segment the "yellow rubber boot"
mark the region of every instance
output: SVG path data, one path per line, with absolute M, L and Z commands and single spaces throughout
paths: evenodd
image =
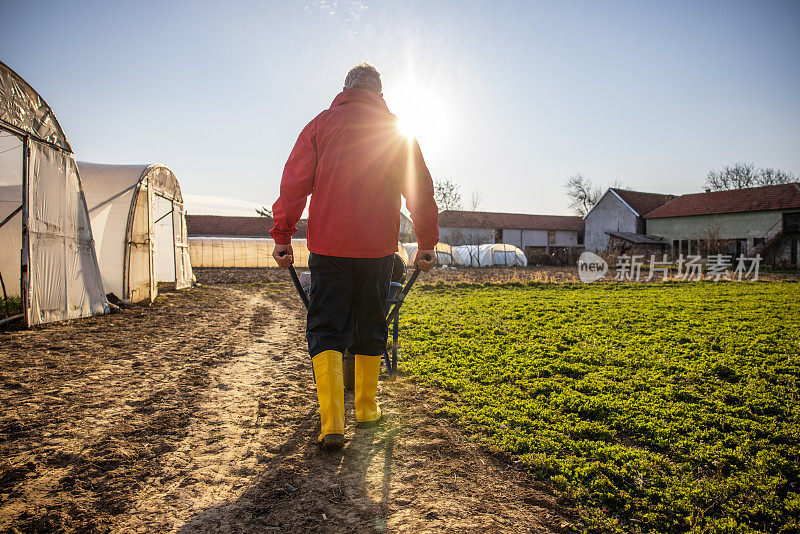
M 377 388 L 380 366 L 380 356 L 355 355 L 355 409 L 357 424 L 359 426 L 370 426 L 378 422 L 381 417 L 382 413 L 375 399 Z
M 324 448 L 338 448 L 344 446 L 344 393 L 343 382 L 342 353 L 337 351 L 329 350 L 316 355 L 312 358 L 321 418 L 321 431 L 318 440 Z

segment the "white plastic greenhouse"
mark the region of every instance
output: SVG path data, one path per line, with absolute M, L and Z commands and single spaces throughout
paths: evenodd
M 443 243 L 438 243 L 435 248 L 437 265 L 447 265 L 451 266 L 464 264 L 458 252 L 454 248 L 447 244 Z M 413 260 L 418 248 L 418 243 L 404 243 L 403 246 L 405 249 L 410 260 Z
M 243 267 L 278 267 L 273 258 L 274 242 L 271 238 L 246 238 L 228 237 L 198 236 L 189 238 L 189 246 L 191 262 L 194 267 L 238 268 Z M 308 268 L 309 252 L 306 239 L 292 239 L 292 244 L 294 259 L 294 267 L 299 268 Z M 398 253 L 408 266 L 408 257 L 402 245 L 398 244 Z
M 159 282 L 172 282 L 177 290 L 191 286 L 193 278 L 188 249 L 188 241 L 182 195 L 178 182 L 173 172 L 163 165 L 112 165 L 78 162 L 82 179 L 92 227 L 94 233 L 99 264 L 105 292 L 133 302 L 153 301 L 157 295 Z
M 409 267 L 411 264 L 411 258 L 410 258 L 404 245 L 403 244 L 399 244 L 397 253 L 403 261 L 406 267 Z
M 27 326 L 109 312 L 109 308 L 102 285 L 85 201 L 77 168 L 71 148 L 52 110 L 30 85 L 6 65 L 0 62 L 0 273 L 9 296 L 21 297 L 22 320 Z
M 457 252 L 462 261 L 461 265 L 477 267 L 502 266 L 512 267 L 513 266 L 527 266 L 527 260 L 523 252 L 519 248 L 509 244 L 495 243 L 497 244 L 471 245 L 464 245 L 453 247 Z
M 193 267 L 226 267 L 230 268 L 249 267 L 278 267 L 272 256 L 275 242 L 269 238 L 207 237 L 189 237 L 189 247 L 191 260 Z M 305 239 L 292 240 L 295 267 L 307 267 L 309 254 Z

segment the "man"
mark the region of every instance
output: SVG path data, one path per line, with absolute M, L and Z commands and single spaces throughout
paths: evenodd
M 381 358 L 387 342 L 386 305 L 394 254 L 397 250 L 400 221 L 401 194 L 405 199 L 417 232 L 419 249 L 413 263 L 425 273 L 432 268 L 439 230 L 432 180 L 417 143 L 399 134 L 396 117 L 390 113 L 382 97 L 380 75 L 374 67 L 363 63 L 348 71 L 343 90 L 334 100 L 330 108 L 319 114 L 303 129 L 285 166 L 278 199 L 273 206 L 274 227 L 270 232 L 276 243 L 273 255 L 280 268 L 288 268 L 293 261 L 291 240 L 310 194 L 309 218 L 307 230 L 312 296 L 307 318 L 307 340 L 314 370 L 321 417 L 321 431 L 318 441 L 324 448 L 338 448 L 344 445 L 344 398 L 342 356 L 347 348 L 355 357 L 355 412 L 359 427 L 377 423 L 382 413 L 375 400 Z

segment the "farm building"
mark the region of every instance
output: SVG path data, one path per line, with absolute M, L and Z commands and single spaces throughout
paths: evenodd
M 188 249 L 188 239 L 181 190 L 174 173 L 164 165 L 113 165 L 79 162 L 78 166 L 81 174 L 92 228 L 94 233 L 99 264 L 105 293 L 134 302 L 152 301 L 158 296 L 158 282 L 170 282 L 177 290 L 191 286 L 193 278 Z
M 85 200 L 77 167 L 70 144 L 52 110 L 32 87 L 6 65 L 0 62 L 0 275 L 8 295 L 21 299 L 22 318 L 27 326 L 106 313 L 109 309 L 102 284 Z
M 672 200 L 676 196 L 661 194 L 633 191 L 616 188 L 609 188 L 585 216 L 585 249 L 594 252 L 608 252 L 613 239 L 614 250 L 641 250 L 660 249 L 665 243 L 653 243 L 653 238 L 647 238 L 645 215 Z
M 797 267 L 798 263 L 798 241 L 800 237 L 800 183 L 791 183 L 752 188 L 682 195 L 646 215 L 648 234 L 665 240 L 673 257 L 683 254 L 723 254 L 752 256 L 759 254 L 772 265 Z
M 416 241 L 416 235 L 415 235 L 413 223 L 410 218 L 401 212 L 400 215 L 400 223 L 399 240 L 402 242 L 411 242 Z
M 584 222 L 580 217 L 568 216 L 540 215 L 446 210 L 439 215 L 440 233 L 440 240 L 455 246 L 500 243 L 512 245 L 523 251 L 529 262 L 534 262 L 538 256 L 560 254 L 564 261 L 574 261 L 583 248 L 584 240 Z

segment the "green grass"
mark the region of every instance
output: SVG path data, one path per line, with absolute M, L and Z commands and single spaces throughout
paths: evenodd
M 648 285 L 563 285 L 423 286 L 410 297 L 402 318 L 404 358 L 400 368 L 421 382 L 436 385 L 446 401 L 443 409 L 491 449 L 517 455 L 538 476 L 574 502 L 592 531 L 655 532 L 798 532 L 800 526 L 800 287 L 797 283 L 668 283 Z
M 21 302 L 20 298 L 16 297 L 8 297 L 8 309 L 11 316 L 21 313 Z M 0 318 L 6 318 L 6 302 L 2 298 L 2 294 L 0 294 Z

